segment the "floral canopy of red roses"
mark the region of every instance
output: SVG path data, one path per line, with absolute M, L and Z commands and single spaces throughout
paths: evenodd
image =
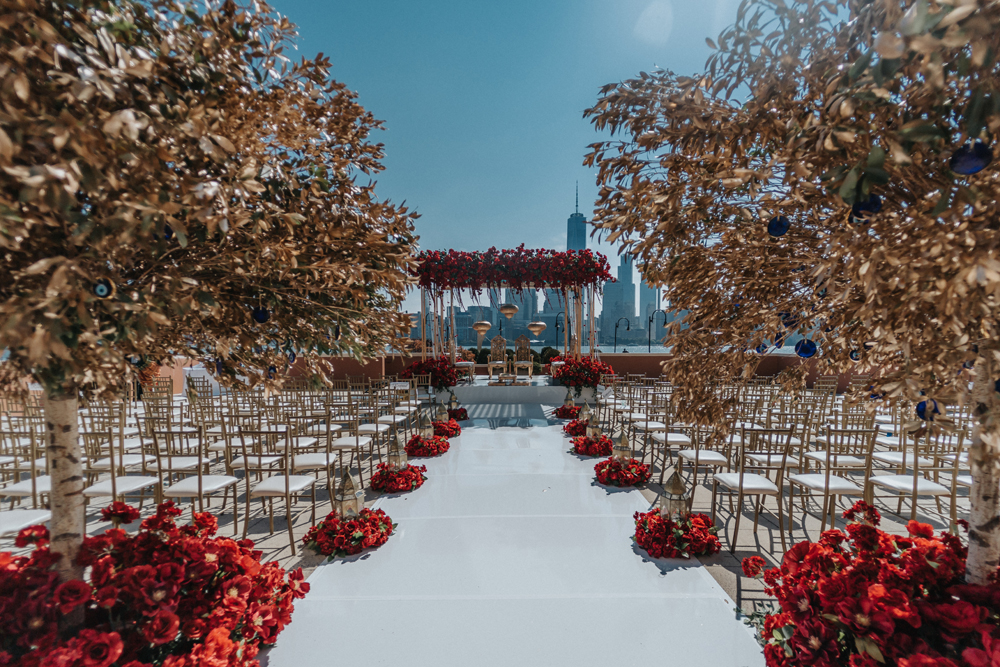
M 545 249 L 526 249 L 523 244 L 512 250 L 497 250 L 494 246 L 486 251 L 423 251 L 418 257 L 419 264 L 413 273 L 418 277 L 420 286 L 425 288 L 478 290 L 504 286 L 514 290 L 545 287 L 556 289 L 597 285 L 613 280 L 607 258 L 602 254 L 584 250 L 557 251 Z

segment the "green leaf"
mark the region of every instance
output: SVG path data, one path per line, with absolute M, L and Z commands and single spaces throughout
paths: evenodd
M 950 188 L 941 195 L 930 215 L 936 216 L 948 209 L 950 205 L 952 197 L 952 192 Z
M 984 122 L 986 107 L 986 97 L 981 87 L 977 88 L 973 93 L 966 109 L 964 121 L 965 129 L 969 137 L 974 139 L 979 136 L 984 126 Z
M 848 72 L 849 78 L 853 81 L 860 77 L 868 67 L 871 61 L 874 51 L 870 50 L 863 55 L 856 61 L 852 65 Z
M 877 185 L 883 185 L 889 182 L 889 174 L 884 169 L 878 168 L 866 168 L 864 171 L 866 180 Z
M 904 36 L 914 36 L 920 34 L 925 30 L 928 20 L 928 4 L 927 0 L 917 0 L 917 2 L 908 9 L 901 20 L 899 21 L 898 26 Z
M 859 179 L 861 175 L 859 167 L 854 167 L 849 172 L 841 185 L 838 193 L 842 200 L 849 205 L 853 205 L 856 200 L 856 190 Z
M 934 123 L 927 122 L 912 125 L 912 126 L 902 128 L 898 134 L 909 141 L 920 142 L 926 142 L 945 137 L 943 133 Z
M 876 145 L 872 147 L 867 159 L 867 168 L 877 168 L 881 169 L 883 167 L 886 155 L 885 150 L 880 146 Z

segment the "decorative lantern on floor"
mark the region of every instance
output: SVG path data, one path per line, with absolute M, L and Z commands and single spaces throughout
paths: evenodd
M 436 403 L 435 413 L 435 417 L 437 421 L 442 421 L 446 422 L 449 418 L 446 406 L 442 403 Z
M 430 418 L 427 412 L 423 411 L 419 419 L 419 434 L 421 438 L 428 439 L 432 438 L 434 435 L 434 427 Z
M 400 441 L 398 432 L 391 442 L 388 454 L 388 461 L 389 465 L 392 470 L 399 470 L 405 468 L 408 462 L 407 455 Z
M 587 427 L 586 436 L 589 438 L 599 438 L 602 434 L 596 411 L 590 414 Z
M 457 410 L 460 406 L 459 402 L 453 391 L 450 394 L 450 399 L 448 405 L 448 410 Z
M 334 506 L 340 517 L 356 516 L 364 506 L 364 490 L 358 490 L 351 475 L 346 470 L 343 474 L 340 485 L 334 497 Z
M 509 321 L 519 310 L 517 306 L 513 304 L 508 303 L 500 306 L 499 310 Z
M 661 516 L 678 522 L 688 516 L 688 511 L 690 495 L 685 484 L 675 469 L 665 484 L 664 492 L 659 501 Z
M 624 429 L 623 428 L 618 439 L 613 446 L 613 457 L 622 461 L 630 459 L 632 456 L 632 452 L 630 443 Z
M 589 421 L 591 414 L 592 414 L 588 404 L 586 402 L 579 413 L 578 418 L 583 421 Z
M 535 337 L 538 337 L 548 326 L 543 322 L 535 321 L 531 322 L 527 325 L 527 329 L 532 332 Z
M 567 389 L 566 397 L 565 397 L 563 405 L 567 407 L 574 407 L 575 403 L 570 389 Z
M 492 326 L 491 322 L 487 321 L 477 321 L 471 326 L 477 333 L 477 348 L 481 350 L 485 334 Z

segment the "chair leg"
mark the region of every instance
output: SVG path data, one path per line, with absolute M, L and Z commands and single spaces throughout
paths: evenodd
M 733 536 L 731 542 L 730 553 L 734 554 L 738 539 L 738 529 L 742 513 L 743 499 L 744 494 L 741 488 L 738 494 Z
M 778 513 L 779 533 L 782 546 L 782 552 L 787 551 L 787 545 L 784 532 L 783 519 L 783 507 L 781 490 L 780 487 L 776 499 L 777 501 Z M 791 514 L 788 521 L 791 525 Z
M 238 522 L 239 506 L 237 496 L 237 485 L 233 484 L 232 489 L 234 498 L 233 505 L 233 533 L 234 539 L 238 532 Z M 228 499 L 229 489 L 227 489 L 225 493 L 225 498 Z
M 292 523 L 292 511 L 290 498 L 286 494 L 285 498 L 286 514 L 286 523 L 288 531 L 290 543 L 291 553 L 292 557 L 296 555 L 296 551 L 294 535 Z
M 793 522 L 794 500 L 794 491 L 795 485 L 791 483 L 789 485 L 789 509 L 790 507 L 789 518 L 788 535 L 790 541 L 793 537 Z M 804 530 L 805 525 L 805 515 L 803 515 L 802 524 Z

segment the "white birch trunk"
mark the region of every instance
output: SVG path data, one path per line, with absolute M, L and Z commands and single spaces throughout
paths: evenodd
M 56 565 L 61 580 L 83 579 L 83 569 L 75 563 L 85 532 L 84 483 L 82 464 L 82 456 L 78 434 L 78 396 L 74 393 L 57 397 L 47 396 L 44 401 L 44 414 L 46 425 L 46 448 L 49 461 L 51 481 L 50 508 L 52 516 L 50 526 L 51 550 L 63 556 Z
M 969 456 L 973 481 L 970 496 L 971 504 L 968 559 L 966 579 L 970 584 L 986 584 L 992 575 L 996 573 L 1000 557 L 1000 402 L 994 387 L 997 376 L 996 369 L 997 365 L 992 358 L 981 358 L 976 362 L 975 377 L 972 392 L 972 410 L 977 420 L 973 433 Z

